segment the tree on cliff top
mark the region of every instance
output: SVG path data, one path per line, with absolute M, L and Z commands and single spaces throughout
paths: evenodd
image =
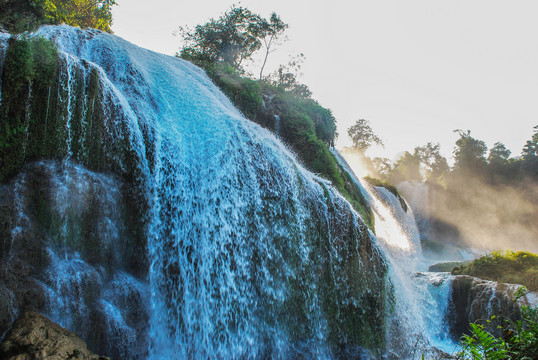
M 348 129 L 348 134 L 351 139 L 353 143 L 353 147 L 358 150 L 364 153 L 371 145 L 376 144 L 384 146 L 382 141 L 373 131 L 370 125 L 368 120 L 360 119 L 355 122 L 355 124 Z
M 242 62 L 248 59 L 265 44 L 266 51 L 265 60 L 272 51 L 272 47 L 278 38 L 289 25 L 283 23 L 279 16 L 273 13 L 269 20 L 265 19 L 246 8 L 234 6 L 217 19 L 211 19 L 206 24 L 198 25 L 193 29 L 179 27 L 179 35 L 183 38 L 184 44 L 177 56 L 201 65 L 208 64 L 219 64 L 228 65 L 241 73 L 242 69 Z M 263 65 L 259 75 L 262 76 L 263 70 Z
M 115 0 L 38 0 L 44 8 L 45 16 L 49 23 L 56 24 L 64 23 L 68 25 L 84 28 L 93 28 L 107 32 L 111 32 L 112 18 L 111 8 L 116 4 Z
M 60 24 L 64 23 L 68 25 L 84 28 L 93 28 L 108 32 L 111 32 L 112 18 L 111 8 L 116 4 L 115 0 L 0 0 L 0 25 L 10 32 L 21 32 L 34 29 L 43 24 Z

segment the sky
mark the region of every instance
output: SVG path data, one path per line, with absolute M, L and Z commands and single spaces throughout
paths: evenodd
M 304 0 L 243 0 L 239 4 L 267 18 L 275 11 L 289 26 L 287 33 L 288 41 L 269 57 L 269 71 L 298 53 L 305 55 L 300 81 L 309 86 L 314 98 L 323 106 L 331 109 L 336 117 L 339 135 L 336 148 L 352 145 L 346 131 L 357 119 L 366 118 L 385 144 L 385 148 L 372 148 L 366 153 L 371 156 L 383 156 L 394 159 L 397 154 L 431 142 L 439 142 L 444 156 L 451 157 L 458 136 L 452 131 L 456 129 L 470 130 L 473 137 L 485 141 L 489 149 L 497 141 L 504 143 L 517 157 L 538 123 L 538 2 L 533 0 L 334 0 L 330 1 Z M 194 26 L 218 17 L 238 1 L 216 0 L 181 1 L 177 0 L 117 0 L 118 5 L 113 9 L 114 21 L 112 28 L 114 33 L 137 45 L 169 55 L 175 54 L 181 46 L 181 38 L 173 35 L 179 26 Z M 253 63 L 252 68 L 255 73 L 261 64 Z

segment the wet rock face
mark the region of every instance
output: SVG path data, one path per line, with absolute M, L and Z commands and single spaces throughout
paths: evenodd
M 139 269 L 132 270 L 130 258 L 132 253 L 144 254 L 143 248 L 136 246 L 128 229 L 129 222 L 122 182 L 113 176 L 98 174 L 68 162 L 43 161 L 26 165 L 20 173 L 8 184 L 2 185 L 0 199 L 0 337 L 5 334 L 19 315 L 29 311 L 46 314 L 54 321 L 69 329 L 85 340 L 92 351 L 117 358 L 134 359 L 144 353 L 146 346 L 145 340 L 135 343 L 133 339 L 145 337 L 148 322 L 146 288 L 138 273 L 144 273 L 144 260 L 136 261 Z
M 88 349 L 85 343 L 73 333 L 63 328 L 57 324 L 51 321 L 44 316 L 33 312 L 28 312 L 16 321 L 4 340 L 0 345 L 0 358 L 7 360 L 51 359 L 58 360 L 69 359 L 92 360 L 110 360 L 109 358 L 92 354 Z
M 501 325 L 502 319 L 510 319 L 514 321 L 521 318 L 520 306 L 525 305 L 532 304 L 531 294 L 514 302 L 514 293 L 521 286 L 514 284 L 507 284 L 486 280 L 464 275 L 454 277 L 452 284 L 451 305 L 450 317 L 449 320 L 451 332 L 453 337 L 458 338 L 464 333 L 469 333 L 469 323 L 473 322 L 477 322 L 484 325 L 489 332 L 496 336 L 500 336 L 502 331 L 497 325 Z M 490 319 L 494 314 L 497 318 L 489 323 L 485 321 Z

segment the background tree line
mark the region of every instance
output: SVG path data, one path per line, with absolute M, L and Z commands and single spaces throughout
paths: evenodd
M 434 241 L 440 245 L 444 243 L 469 248 L 489 250 L 515 248 L 519 250 L 538 251 L 538 223 L 536 219 L 538 212 L 538 126 L 535 126 L 529 140 L 524 144 L 519 157 L 511 157 L 511 151 L 502 143 L 497 141 L 489 150 L 484 141 L 474 138 L 469 130 L 454 130 L 458 135 L 453 152 L 453 165 L 449 166 L 447 159 L 441 154 L 439 144 L 430 142 L 405 152 L 395 163 L 385 158 L 370 158 L 364 155 L 364 151 L 374 144 L 382 145 L 381 141 L 373 132 L 367 120 L 360 119 L 347 132 L 353 142 L 353 150 L 361 154 L 363 159 L 381 183 L 398 184 L 411 181 L 425 182 L 428 186 L 429 197 L 428 212 L 430 228 L 430 234 L 420 233 L 424 241 Z

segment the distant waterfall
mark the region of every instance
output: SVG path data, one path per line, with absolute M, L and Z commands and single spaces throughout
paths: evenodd
M 425 238 L 431 238 L 429 216 L 430 218 L 430 202 L 432 201 L 429 187 L 426 183 L 417 181 L 406 181 L 398 184 L 398 188 L 402 193 L 404 195 L 410 206 L 413 210 L 417 225 L 420 232 Z
M 366 194 L 374 211 L 376 236 L 389 261 L 389 273 L 395 288 L 395 310 L 389 324 L 387 332 L 389 356 L 408 358 L 414 356 L 419 357 L 421 353 L 428 353 L 432 346 L 450 353 L 454 350 L 455 344 L 449 333 L 449 305 L 452 276 L 448 274 L 424 272 L 430 264 L 422 255 L 419 231 L 411 208 L 403 209 L 398 198 L 385 188 L 359 184 L 362 191 Z M 361 182 L 342 156 L 338 152 L 334 151 L 343 168 L 352 173 L 356 183 Z M 435 357 L 435 352 L 429 354 Z

